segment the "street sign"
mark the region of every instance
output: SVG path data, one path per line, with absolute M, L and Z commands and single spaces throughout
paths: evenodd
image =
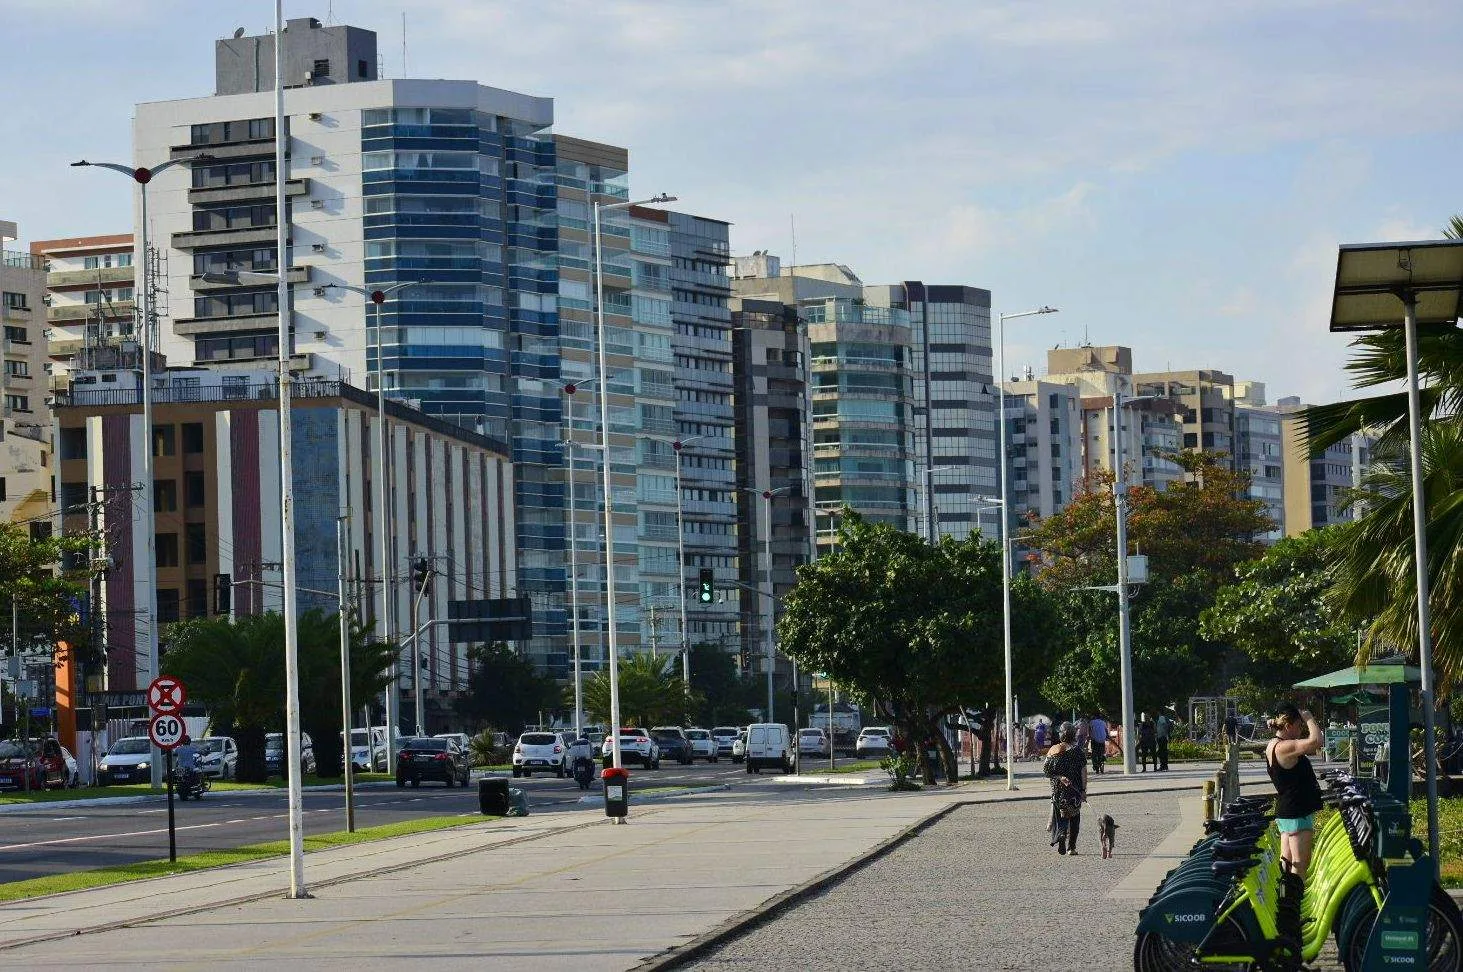
M 32 707 L 29 711 L 32 718 L 48 718 L 51 714 L 51 709 L 48 707 Z
M 149 725 L 149 737 L 155 745 L 165 750 L 170 750 L 179 745 L 186 732 L 185 724 L 181 717 L 173 714 L 163 713 L 154 716 Z
M 148 705 L 156 713 L 175 713 L 180 712 L 186 700 L 186 693 L 183 683 L 175 677 L 164 675 L 154 679 L 148 688 Z

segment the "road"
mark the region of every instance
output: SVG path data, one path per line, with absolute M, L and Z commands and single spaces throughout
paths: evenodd
M 0 883 L 167 857 L 166 800 L 158 798 L 145 802 L 56 809 L 43 806 L 0 813 Z M 286 838 L 286 793 L 279 790 L 267 792 L 210 792 L 200 801 L 176 802 L 177 842 L 179 855 L 220 850 Z M 356 790 L 356 826 L 366 827 L 425 817 L 478 812 L 476 787 L 449 789 L 434 783 L 423 783 L 420 788 L 373 787 Z M 742 766 L 725 761 L 710 765 L 676 766 L 666 763 L 656 772 L 631 768 L 632 794 L 635 788 L 747 784 L 765 777 L 747 775 Z M 511 781 L 526 791 L 531 807 L 541 810 L 576 811 L 591 808 L 578 804 L 581 793 L 573 781 L 549 775 Z M 306 834 L 344 830 L 344 792 L 307 790 L 304 794 L 304 822 Z

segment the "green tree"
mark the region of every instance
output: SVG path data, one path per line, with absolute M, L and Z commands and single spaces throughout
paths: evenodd
M 693 722 L 697 725 L 709 727 L 720 725 L 744 725 L 751 721 L 750 709 L 758 705 L 763 690 L 760 684 L 740 676 L 734 656 L 719 646 L 711 644 L 699 644 L 691 647 L 691 686 L 699 702 L 694 711 Z
M 1130 601 L 1135 711 L 1149 711 L 1215 685 L 1225 668 L 1226 646 L 1202 636 L 1198 618 L 1212 604 L 1218 589 L 1232 577 L 1235 566 L 1259 555 L 1265 548 L 1256 537 L 1274 527 L 1261 502 L 1247 499 L 1249 475 L 1229 469 L 1226 456 L 1214 453 L 1180 453 L 1171 456 L 1186 475 L 1163 490 L 1137 484 L 1128 489 L 1129 552 L 1148 556 L 1149 583 L 1134 586 Z M 1086 589 L 1116 583 L 1116 532 L 1110 473 L 1097 473 L 1087 479 L 1065 509 L 1035 526 L 1025 543 L 1041 552 L 1040 584 L 1054 595 L 1069 638 L 1067 649 L 1052 659 L 1041 693 L 1063 709 L 1117 713 L 1120 705 L 1118 621 L 1114 594 Z
M 526 725 L 537 725 L 544 713 L 556 710 L 560 702 L 560 689 L 553 680 L 539 674 L 532 664 L 504 643 L 492 643 L 472 648 L 469 653 L 472 666 L 466 695 L 457 703 L 457 712 L 477 730 L 491 726 L 516 736 Z
M 873 703 L 880 715 L 893 721 L 903 739 L 915 744 L 927 738 L 938 739 L 947 773 L 954 775 L 954 758 L 938 728 L 943 717 L 966 707 L 986 708 L 1004 696 L 1000 546 L 975 536 L 959 542 L 947 538 L 937 546 L 885 524 L 872 524 L 845 510 L 835 551 L 798 569 L 798 582 L 786 598 L 778 630 L 780 648 L 806 671 L 826 672 L 837 684 Z M 1013 585 L 1013 652 L 1017 674 L 1032 672 L 1034 658 L 1060 638 L 1060 626 L 1043 592 L 1026 580 Z
M 238 778 L 249 783 L 267 780 L 264 762 L 265 734 L 284 729 L 284 623 L 282 615 L 272 612 L 236 618 L 196 618 L 168 627 L 168 649 L 161 664 L 164 671 L 183 680 L 191 697 L 209 708 L 215 734 L 234 736 L 239 747 Z M 341 715 L 338 617 L 311 610 L 299 617 L 298 641 L 302 730 L 312 736 L 320 776 L 341 775 Z M 369 629 L 353 625 L 350 631 L 352 699 L 374 699 L 385 687 L 393 646 L 371 639 Z
M 95 547 L 91 538 L 84 536 L 34 536 L 24 525 L 0 522 L 0 616 L 5 619 L 4 641 L 9 641 L 13 610 L 14 624 L 22 643 L 41 642 L 54 646 L 63 641 L 71 645 L 76 657 L 85 664 L 94 665 L 102 660 L 97 656 L 85 620 L 90 599 L 89 576 L 87 569 L 61 570 L 66 553 L 84 553 Z
M 663 724 L 684 724 L 697 707 L 697 698 L 687 693 L 685 684 L 679 676 L 675 656 L 653 658 L 646 652 L 621 659 L 617 665 L 619 708 L 622 725 L 647 728 Z M 606 668 L 585 681 L 583 693 L 585 708 L 590 717 L 612 731 L 609 676 Z M 572 706 L 572 685 L 567 691 Z
M 1249 660 L 1246 675 L 1252 686 L 1247 691 L 1259 697 L 1268 689 L 1276 700 L 1296 682 L 1350 664 L 1355 652 L 1357 628 L 1343 617 L 1329 596 L 1336 578 L 1331 551 L 1340 534 L 1335 527 L 1281 539 L 1259 558 L 1236 566 L 1233 581 L 1218 589 L 1213 604 L 1200 615 L 1200 634 L 1213 642 L 1227 644 L 1242 651 Z

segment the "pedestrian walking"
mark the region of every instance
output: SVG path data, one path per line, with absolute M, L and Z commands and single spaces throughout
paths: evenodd
M 1068 724 L 1064 724 L 1058 735 L 1059 742 L 1049 750 L 1043 771 L 1052 784 L 1052 801 L 1049 829 L 1052 844 L 1063 855 L 1075 855 L 1080 823 L 1081 807 L 1086 798 L 1087 782 L 1087 760 L 1084 751 L 1076 745 L 1076 730 Z
M 1094 713 L 1089 723 L 1090 745 L 1092 767 L 1093 773 L 1104 774 L 1108 739 L 1108 725 L 1102 713 L 1099 711 Z
M 1153 720 L 1149 719 L 1146 713 L 1140 714 L 1137 742 L 1138 754 L 1142 772 L 1148 772 L 1148 763 L 1152 760 L 1155 772 L 1159 769 L 1156 753 L 1156 732 Z
M 1155 720 L 1156 766 L 1156 771 L 1169 771 L 1169 741 L 1172 728 L 1172 721 L 1166 712 L 1161 710 Z
M 1043 756 L 1048 748 L 1047 738 L 1048 734 L 1048 727 L 1046 722 L 1038 722 L 1035 731 L 1035 743 L 1036 751 L 1039 756 Z

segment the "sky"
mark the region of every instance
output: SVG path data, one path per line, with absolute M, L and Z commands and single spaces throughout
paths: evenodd
M 680 210 L 731 221 L 734 253 L 763 249 L 799 263 L 842 262 L 871 284 L 913 279 L 990 288 L 997 313 L 1054 305 L 1062 312 L 1010 322 L 1006 372 L 1043 371 L 1045 348 L 1085 342 L 1131 346 L 1136 370 L 1215 368 L 1266 384 L 1268 394 L 1325 403 L 1347 395 L 1346 338 L 1326 331 L 1337 243 L 1437 238 L 1450 216 L 1463 211 L 1459 158 L 1463 155 L 1463 5 L 1454 0 L 1223 0 L 837 0 L 285 0 L 285 14 L 377 30 L 385 76 L 461 78 L 556 99 L 556 131 L 630 148 L 632 194 L 674 193 Z M 0 218 L 19 221 L 22 240 L 129 230 L 130 204 L 122 182 L 66 165 L 77 158 L 127 160 L 134 104 L 212 93 L 214 39 L 273 27 L 268 0 L 65 0 L 0 0 L 0 80 L 7 134 L 0 160 Z

